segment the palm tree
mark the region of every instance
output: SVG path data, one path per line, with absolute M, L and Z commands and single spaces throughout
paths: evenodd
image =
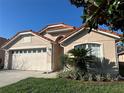
M 82 73 L 82 75 L 84 75 L 88 72 L 88 68 L 89 64 L 88 66 L 89 62 L 93 61 L 92 60 L 92 56 L 90 55 L 89 54 L 91 50 L 82 48 L 75 48 L 73 49 L 72 49 L 68 51 L 68 55 L 65 56 L 65 61 L 66 67 L 68 65 L 72 65 L 70 66 L 74 67 L 75 70 Z

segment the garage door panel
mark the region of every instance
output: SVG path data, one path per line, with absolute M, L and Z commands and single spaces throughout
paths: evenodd
M 24 70 L 29 68 L 30 69 L 29 61 L 27 59 L 23 54 L 23 56 L 21 55 L 13 55 L 12 68 L 13 69 L 19 69 Z
M 37 49 L 23 50 L 19 51 L 21 50 L 14 51 L 12 58 L 12 69 L 28 70 L 37 70 L 46 71 L 47 69 L 47 53 L 46 53 L 44 48 L 42 49 Z

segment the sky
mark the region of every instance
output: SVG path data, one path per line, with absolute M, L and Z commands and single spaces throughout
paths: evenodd
M 70 4 L 69 0 L 0 0 L 0 37 L 8 38 L 8 39 L 15 35 L 16 33 L 21 31 L 28 30 L 32 29 L 34 31 L 38 31 L 47 25 L 51 24 L 60 23 L 62 22 L 63 23 L 74 26 L 78 27 L 82 25 L 82 19 L 79 17 L 83 14 L 82 12 L 82 8 L 77 8 L 74 6 Z

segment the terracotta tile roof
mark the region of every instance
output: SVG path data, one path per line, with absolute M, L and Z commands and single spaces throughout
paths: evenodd
M 49 26 L 58 25 L 61 24 L 65 26 L 63 27 L 74 27 L 63 23 L 57 23 L 55 24 L 50 24 L 46 26 Z
M 38 32 L 31 32 L 47 40 L 53 42 L 51 43 L 56 43 L 54 41 L 49 38 L 39 34 Z
M 68 37 L 81 29 L 82 27 L 78 28 L 77 28 L 71 32 L 67 34 L 66 35 L 65 37 L 58 41 L 60 42 Z
M 9 39 L 7 39 L 9 40 L 0 47 L 3 47 L 5 45 L 11 40 L 16 37 L 19 33 L 32 31 L 33 30 L 24 30 L 26 31 L 22 31 L 15 34 L 17 35 L 15 35 Z
M 8 39 L 1 37 L 0 38 L 0 49 L 7 41 L 8 43 Z
M 62 23 L 58 23 L 56 24 L 52 24 L 48 25 L 39 31 L 39 33 L 41 33 L 49 31 L 54 30 L 63 29 L 70 28 L 75 29 L 77 27 L 72 26 Z M 56 26 L 54 27 L 54 25 L 59 25 L 61 26 Z M 49 27 L 49 26 L 53 26 L 53 27 Z M 42 31 L 43 32 L 41 32 L 41 31 Z
M 122 37 L 124 35 L 120 34 L 119 34 L 113 31 L 109 30 L 105 30 L 101 28 L 98 28 L 98 30 L 106 32 L 114 35 Z
M 83 28 L 86 29 L 89 27 L 87 26 L 85 24 L 81 26 L 82 27 L 77 28 L 68 34 L 63 38 L 60 40 L 58 41 L 61 42 L 62 41 L 76 32 Z M 98 30 L 112 34 L 117 36 L 122 37 L 124 35 L 120 34 L 119 34 L 115 32 L 109 30 L 105 30 L 101 28 L 98 28 Z

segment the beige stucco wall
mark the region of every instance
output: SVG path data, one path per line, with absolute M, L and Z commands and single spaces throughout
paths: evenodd
M 52 45 L 50 41 L 46 40 L 43 38 L 36 36 L 31 35 L 31 42 L 27 42 L 23 43 L 22 40 L 23 37 L 21 37 L 17 38 L 14 42 L 10 44 L 6 47 L 5 46 L 6 52 L 6 58 L 5 63 L 6 63 L 4 68 L 7 69 L 11 67 L 7 64 L 10 64 L 11 66 L 12 57 L 11 59 L 12 55 L 11 57 L 12 53 L 11 55 L 11 50 L 24 49 L 39 48 L 47 48 L 47 64 L 46 62 L 49 71 L 52 71 L 52 66 L 51 68 L 52 62 L 52 50 L 51 52 L 52 48 Z M 42 59 L 33 59 L 36 60 L 41 60 L 42 62 Z
M 71 32 L 71 31 L 67 30 L 69 31 L 60 32 L 62 31 L 59 32 L 49 33 L 47 33 L 53 36 L 54 37 L 62 35 L 65 35 Z
M 56 40 L 59 36 L 63 36 L 66 35 L 72 31 L 68 30 L 63 32 L 62 31 L 58 32 L 60 31 L 56 32 L 49 33 L 47 32 L 42 33 L 43 36 L 44 34 L 44 36 L 49 38 L 54 41 L 56 41 Z
M 62 45 L 64 48 L 64 53 L 66 54 L 69 50 L 74 48 L 75 45 L 86 43 L 96 43 L 101 44 L 101 50 L 104 63 L 109 65 L 108 68 L 112 67 L 112 68 L 116 67 L 117 69 L 118 67 L 116 52 L 115 39 L 111 37 L 107 36 L 97 32 L 93 32 L 93 31 L 89 33 L 86 32 L 88 31 L 83 31 L 81 32 L 76 35 L 65 41 Z
M 58 44 L 54 44 L 53 47 L 53 61 L 54 59 L 53 63 L 53 67 L 54 71 L 59 70 L 62 68 L 62 61 L 61 63 L 62 59 L 61 61 L 63 54 L 63 47 L 62 47 Z
M 42 47 L 51 46 L 51 43 L 49 41 L 42 38 L 40 38 L 36 36 L 30 35 L 31 37 L 31 42 L 25 42 L 27 43 L 22 42 L 22 38 L 24 37 L 19 37 L 19 38 L 15 40 L 17 41 L 15 41 L 8 46 L 10 46 L 12 47 L 8 49 L 20 48 L 33 47 L 37 47 L 41 46 Z

